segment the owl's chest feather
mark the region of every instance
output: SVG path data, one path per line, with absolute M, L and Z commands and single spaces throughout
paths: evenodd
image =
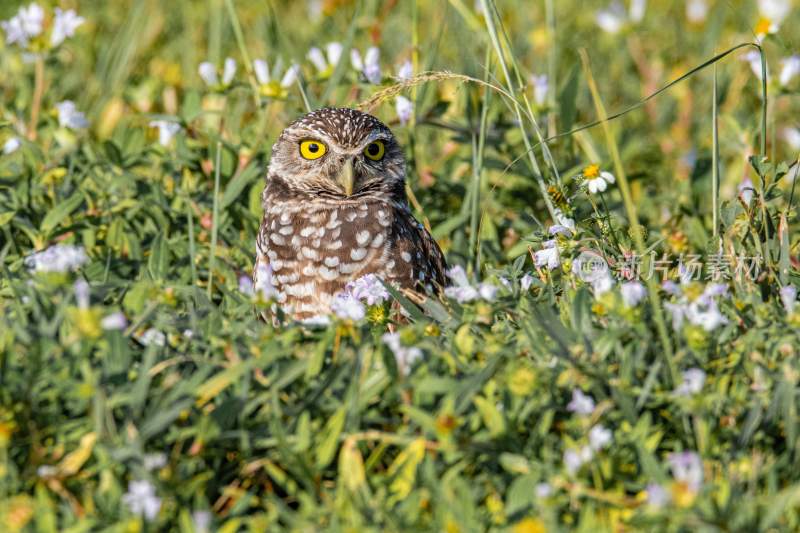
M 387 279 L 393 279 L 395 262 L 392 258 L 394 238 L 392 229 L 397 207 L 380 199 L 342 204 L 312 203 L 297 205 L 284 202 L 268 203 L 259 237 L 259 251 L 265 255 L 272 269 L 274 281 L 283 301 L 295 301 L 297 307 L 327 306 L 334 294 L 342 290 L 348 282 L 370 273 L 376 273 Z

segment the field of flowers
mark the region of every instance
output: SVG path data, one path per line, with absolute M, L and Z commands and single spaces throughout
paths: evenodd
M 800 236 L 795 186 L 800 150 L 800 10 L 793 0 L 429 0 L 168 0 L 3 0 L 0 11 L 0 531 L 399 531 L 586 531 L 797 531 L 800 527 L 800 304 Z M 253 310 L 269 305 L 273 293 L 250 282 L 265 170 L 275 137 L 292 118 L 324 105 L 360 107 L 387 122 L 405 146 L 411 209 L 439 241 L 451 268 L 446 294 L 417 306 L 379 284 L 318 326 L 265 324 Z M 396 322 L 390 306 L 401 306 L 407 318 Z

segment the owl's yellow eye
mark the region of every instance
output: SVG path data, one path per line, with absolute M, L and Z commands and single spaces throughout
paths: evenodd
M 384 157 L 385 151 L 385 146 L 383 141 L 377 140 L 366 146 L 364 150 L 364 155 L 370 159 L 374 161 L 379 161 Z
M 321 142 L 313 140 L 305 140 L 300 143 L 300 152 L 303 158 L 310 160 L 318 159 L 323 156 L 327 150 L 326 146 Z

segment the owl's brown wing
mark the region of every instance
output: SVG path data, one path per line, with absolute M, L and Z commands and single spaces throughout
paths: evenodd
M 394 268 L 395 280 L 400 283 L 401 287 L 424 293 L 440 293 L 445 284 L 445 278 L 446 264 L 443 253 L 434 239 L 424 226 L 416 220 L 408 210 L 404 209 L 395 214 L 393 231 L 395 238 L 395 263 Z

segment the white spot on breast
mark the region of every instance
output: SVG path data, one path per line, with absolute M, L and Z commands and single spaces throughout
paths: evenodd
M 324 264 L 328 267 L 336 267 L 339 263 L 339 258 L 334 256 L 328 256 L 330 257 L 325 257 L 324 262 Z
M 411 260 L 411 255 L 407 252 L 403 252 L 401 253 L 401 257 L 405 262 L 409 263 Z
M 270 236 L 270 240 L 277 245 L 285 245 L 285 240 L 283 237 L 276 233 L 271 233 Z
M 395 260 L 392 259 L 387 262 L 386 266 L 388 269 L 392 269 L 394 268 L 396 264 Z
M 381 246 L 384 241 L 384 236 L 382 233 L 378 233 L 374 238 L 371 243 L 370 246 L 374 248 L 379 248 L 377 247 Z
M 329 229 L 332 229 L 338 227 L 341 223 L 341 222 L 338 218 L 338 210 L 333 210 L 331 213 L 329 220 L 325 227 Z
M 338 278 L 340 274 L 336 270 L 332 270 L 324 266 L 320 266 L 318 270 L 319 275 L 323 279 L 327 281 L 332 281 Z
M 353 273 L 362 267 L 357 263 L 342 263 L 339 268 L 340 272 L 347 274 Z
M 299 279 L 299 274 L 295 272 L 294 273 L 283 275 L 277 275 L 276 277 L 277 281 L 281 284 L 292 283 L 296 283 Z
M 340 237 L 341 233 L 341 228 L 337 228 L 332 232 L 331 236 L 333 239 L 337 239 Z
M 314 214 L 310 216 L 309 220 L 314 224 L 321 224 L 325 217 L 325 216 L 324 212 L 320 212 Z
M 313 239 L 311 244 L 312 244 L 313 247 L 317 248 L 319 247 L 321 243 L 320 239 Z
M 342 242 L 341 240 L 337 240 L 328 244 L 328 248 L 333 250 L 340 249 L 342 246 Z
M 348 222 L 352 222 L 356 217 L 357 215 L 355 211 L 349 211 L 345 216 L 345 217 Z
M 365 230 L 358 232 L 356 235 L 356 240 L 359 246 L 363 246 L 366 244 L 370 237 L 370 232 L 366 230 Z
M 275 230 L 277 225 L 275 220 L 272 220 L 270 223 L 270 229 L 274 231 Z
M 296 248 L 298 248 L 300 245 L 301 241 L 299 236 L 298 235 L 294 235 L 291 240 L 291 245 Z
M 358 205 L 358 209 L 365 211 L 369 210 L 368 209 L 368 205 L 363 203 Z
M 283 212 L 280 217 L 280 220 L 281 224 L 288 224 L 291 222 L 291 218 L 289 213 L 287 212 Z
M 293 234 L 294 230 L 293 226 L 289 225 L 285 226 L 283 226 L 278 230 L 280 234 L 285 235 L 287 236 Z
M 304 245 L 301 249 L 301 254 L 305 257 L 312 260 L 318 260 L 320 256 L 319 255 L 318 251 Z
M 378 219 L 379 224 L 385 227 L 387 227 L 391 225 L 391 221 L 388 217 L 384 218 L 380 217 Z M 401 227 L 401 231 L 402 233 L 402 229 Z
M 350 254 L 351 259 L 355 261 L 359 261 L 365 258 L 367 254 L 367 249 L 365 248 L 354 248 L 356 249 L 351 249 Z
M 315 276 L 317 272 L 317 269 L 311 264 L 306 264 L 302 270 L 302 274 L 306 276 Z
M 277 259 L 277 252 L 276 252 L 273 250 L 268 250 L 267 253 L 267 255 L 271 261 L 273 261 Z
M 278 259 L 271 261 L 270 265 L 273 270 L 276 271 L 281 270 L 284 266 L 284 262 L 281 260 L 276 260 Z
M 308 283 L 303 283 L 285 286 L 284 289 L 287 295 L 299 297 L 307 296 L 313 293 L 315 286 L 315 282 L 306 282 Z
M 313 234 L 317 232 L 317 228 L 313 226 L 308 226 L 301 229 L 300 234 L 303 237 L 308 237 Z

